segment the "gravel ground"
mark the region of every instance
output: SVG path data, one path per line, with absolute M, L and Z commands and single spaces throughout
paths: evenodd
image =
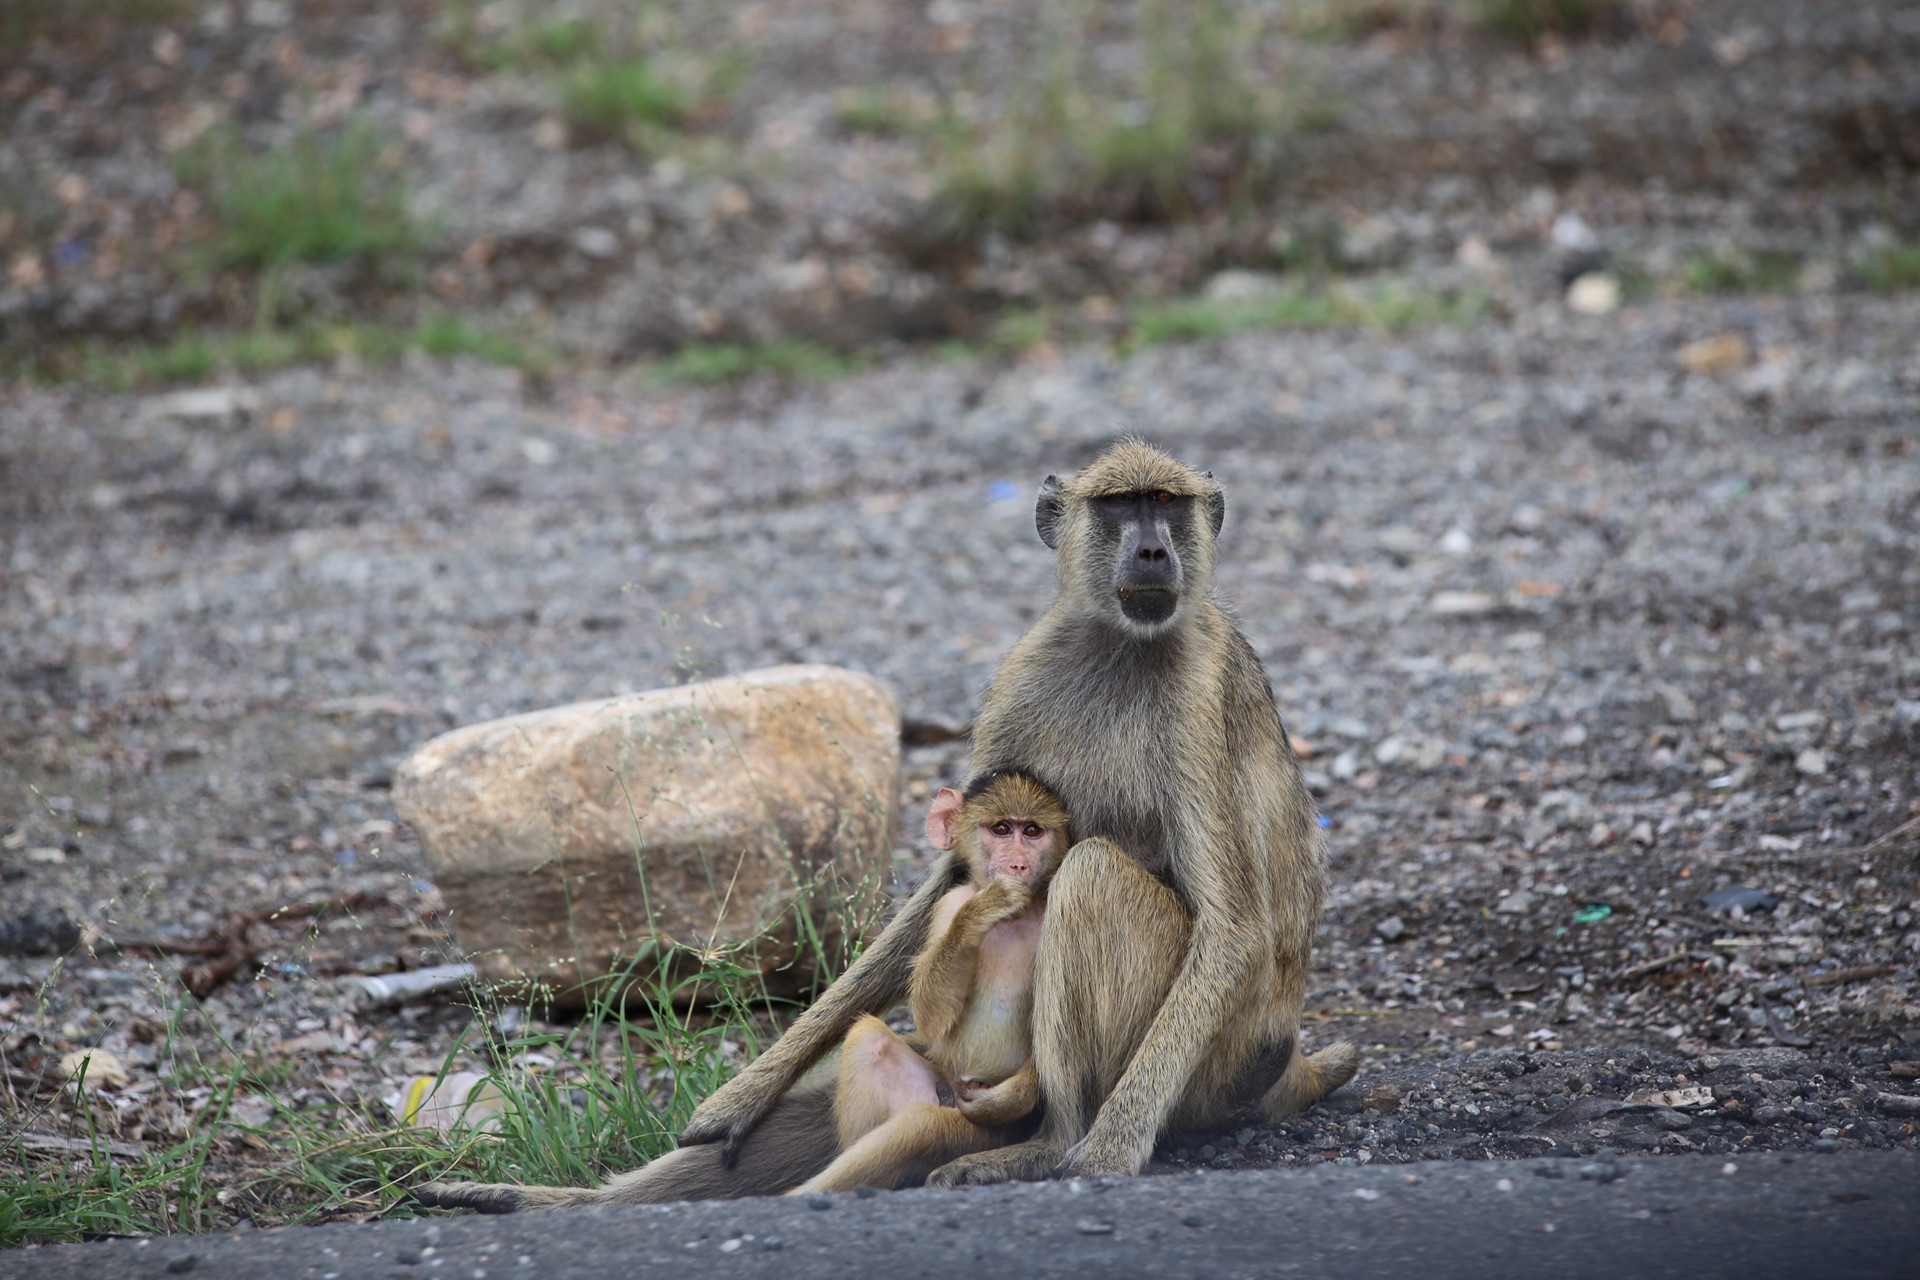
M 1491 298 L 1480 321 L 1407 333 L 1283 332 L 1133 352 L 1044 345 L 1015 362 L 901 354 L 839 381 L 684 389 L 591 369 L 531 378 L 465 361 L 304 369 L 179 395 L 12 388 L 0 400 L 0 1110 L 9 1125 L 46 1098 L 61 1053 L 104 1045 L 130 1072 L 98 1116 L 124 1142 L 163 1143 L 207 1100 L 159 1078 L 181 967 L 107 945 L 241 930 L 261 956 L 179 1025 L 281 1061 L 288 1100 L 377 1096 L 439 1063 L 470 1015 L 457 1006 L 351 1013 L 333 979 L 457 955 L 417 845 L 388 796 L 396 762 L 435 732 L 484 718 L 789 661 L 838 662 L 887 680 L 911 723 L 963 727 L 996 662 L 1051 596 L 1050 559 L 1031 529 L 1034 486 L 1134 429 L 1224 479 L 1230 504 L 1218 579 L 1268 669 L 1327 816 L 1334 882 L 1309 1000 L 1309 1038 L 1359 1041 L 1363 1075 L 1292 1125 L 1170 1140 L 1155 1168 L 1663 1150 L 1920 1146 L 1920 644 L 1920 295 L 1849 292 L 1841 268 L 1859 245 L 1914 231 L 1916 6 L 1703 2 L 1664 6 L 1635 38 L 1520 50 L 1420 21 L 1325 45 L 1319 71 L 1341 123 L 1289 139 L 1287 192 L 1245 220 L 1222 213 L 1173 226 L 1092 221 L 948 262 L 911 251 L 926 186 L 904 144 L 834 127 L 837 89 L 888 75 L 940 86 L 956 23 L 986 50 L 1009 38 L 999 8 L 945 4 L 891 25 L 860 4 L 755 7 L 763 58 L 721 138 L 738 162 L 710 172 L 554 138 L 539 87 L 466 68 L 390 6 L 244 5 L 166 45 L 148 31 L 74 58 L 38 52 L 0 78 L 0 175 L 25 203 L 0 212 L 0 340 L 164 333 L 181 318 L 223 319 L 226 294 L 154 247 L 200 234 L 166 158 L 188 124 L 230 118 L 262 139 L 349 108 L 398 130 L 426 187 L 456 215 L 426 293 L 615 359 L 696 339 L 865 341 L 959 331 L 1040 299 L 1104 315 L 1113 299 L 1190 290 L 1221 269 L 1271 262 L 1273 237 L 1331 219 L 1346 264 Z M 1608 316 L 1575 315 L 1559 301 L 1569 271 L 1608 257 L 1625 280 L 1723 240 L 1796 256 L 1799 287 L 1779 296 L 1641 298 Z M 919 876 L 925 799 L 964 768 L 964 742 L 908 747 L 898 881 Z M 416 305 L 322 273 L 289 281 L 318 314 Z M 357 911 L 310 924 L 231 916 L 352 894 Z M 1577 213 L 1599 244 L 1551 228 Z
M 292 1062 L 289 1090 L 382 1093 L 404 1072 L 434 1068 L 465 1012 L 345 1013 L 327 975 L 439 958 L 448 948 L 418 848 L 385 790 L 398 757 L 442 728 L 568 700 L 794 660 L 840 663 L 884 678 L 911 720 L 964 723 L 999 657 L 1050 596 L 1049 560 L 1030 527 L 1033 485 L 1133 426 L 1224 479 L 1230 500 L 1219 582 L 1269 669 L 1328 816 L 1335 886 L 1309 1002 L 1311 1038 L 1351 1035 L 1367 1048 L 1357 1084 L 1291 1125 L 1170 1142 L 1163 1165 L 1917 1143 L 1915 1120 L 1880 1095 L 1911 1095 L 1920 1047 L 1916 616 L 1920 616 L 1919 299 L 1816 298 L 1652 304 L 1596 321 L 1546 306 L 1510 322 L 1407 336 L 1269 334 L 1113 358 L 1092 349 L 1019 365 L 905 364 L 830 384 L 689 392 L 582 382 L 535 395 L 510 375 L 464 363 L 292 373 L 237 390 L 237 407 L 32 391 L 5 404 L 4 871 L 8 912 L 66 913 L 93 938 L 206 931 L 230 911 L 360 891 L 375 905 L 316 933 L 266 925 L 265 967 L 206 1000 L 210 1027 Z M 13 1088 L 66 1048 L 104 1044 L 132 1069 L 123 1133 L 154 1138 L 183 1122 L 149 1067 L 175 981 L 148 960 L 100 954 L 0 959 L 0 1007 Z M 926 864 L 913 839 L 929 789 L 962 769 L 963 745 L 909 749 L 899 869 L 904 883 Z M 1765 356 L 1725 379 L 1677 372 L 1681 344 L 1734 330 Z M 1733 885 L 1772 895 L 1772 908 L 1715 913 L 1702 895 Z

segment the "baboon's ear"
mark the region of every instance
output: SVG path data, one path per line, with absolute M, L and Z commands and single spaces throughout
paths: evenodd
M 964 803 L 963 796 L 953 788 L 940 788 L 930 808 L 927 820 L 927 832 L 929 841 L 939 850 L 951 851 L 957 842 L 957 820 Z
M 1223 526 L 1226 513 L 1226 500 L 1223 491 L 1217 485 L 1208 495 L 1206 501 L 1208 516 L 1213 535 L 1217 539 Z M 1212 480 L 1214 474 L 1210 471 L 1203 473 L 1205 479 Z
M 1061 483 L 1057 475 L 1049 474 L 1039 488 L 1036 506 L 1035 521 L 1039 536 L 1048 549 L 1057 549 L 1059 525 L 1064 516 L 1065 504 Z

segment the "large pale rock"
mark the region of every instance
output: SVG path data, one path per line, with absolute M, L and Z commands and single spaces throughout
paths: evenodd
M 393 787 L 397 810 L 419 833 L 459 944 L 487 980 L 573 1004 L 613 975 L 629 973 L 651 985 L 656 966 L 629 963 L 657 940 L 686 948 L 669 977 L 684 978 L 717 953 L 762 972 L 771 994 L 795 994 L 815 977 L 819 948 L 836 958 L 883 907 L 895 832 L 900 760 L 898 711 L 888 689 L 870 677 L 826 666 L 783 666 L 732 678 L 560 707 L 458 729 L 431 740 L 400 766 Z

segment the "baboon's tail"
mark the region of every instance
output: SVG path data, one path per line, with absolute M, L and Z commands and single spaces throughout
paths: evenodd
M 1268 1121 L 1277 1121 L 1323 1098 L 1352 1079 L 1357 1069 L 1358 1057 L 1355 1047 L 1349 1042 L 1339 1041 L 1310 1055 L 1296 1051 L 1284 1072 L 1262 1100 L 1261 1109 Z
M 421 1204 L 443 1208 L 467 1208 L 483 1214 L 504 1214 L 525 1211 L 558 1209 L 595 1203 L 601 1196 L 598 1188 L 526 1186 L 507 1184 L 428 1182 L 412 1189 L 413 1198 Z

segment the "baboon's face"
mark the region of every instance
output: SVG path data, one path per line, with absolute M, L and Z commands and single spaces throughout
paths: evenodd
M 1095 545 L 1103 553 L 1095 559 L 1111 566 L 1111 591 L 1125 620 L 1150 630 L 1173 619 L 1186 583 L 1184 565 L 1194 550 L 1194 497 L 1163 490 L 1100 495 L 1090 500 Z
M 973 824 L 977 864 L 985 881 L 1008 875 L 1031 887 L 1035 887 L 1058 861 L 1058 836 L 1040 817 L 1021 815 L 1003 815 L 989 811 L 978 816 L 985 819 Z
M 1225 518 L 1225 498 L 1210 474 L 1196 471 L 1139 441 L 1129 440 L 1111 447 L 1079 474 L 1067 480 L 1050 475 L 1041 486 L 1036 506 L 1036 528 L 1045 544 L 1059 553 L 1063 586 L 1073 607 L 1109 619 L 1134 636 L 1150 637 L 1177 623 L 1182 600 L 1208 589 L 1213 547 Z

